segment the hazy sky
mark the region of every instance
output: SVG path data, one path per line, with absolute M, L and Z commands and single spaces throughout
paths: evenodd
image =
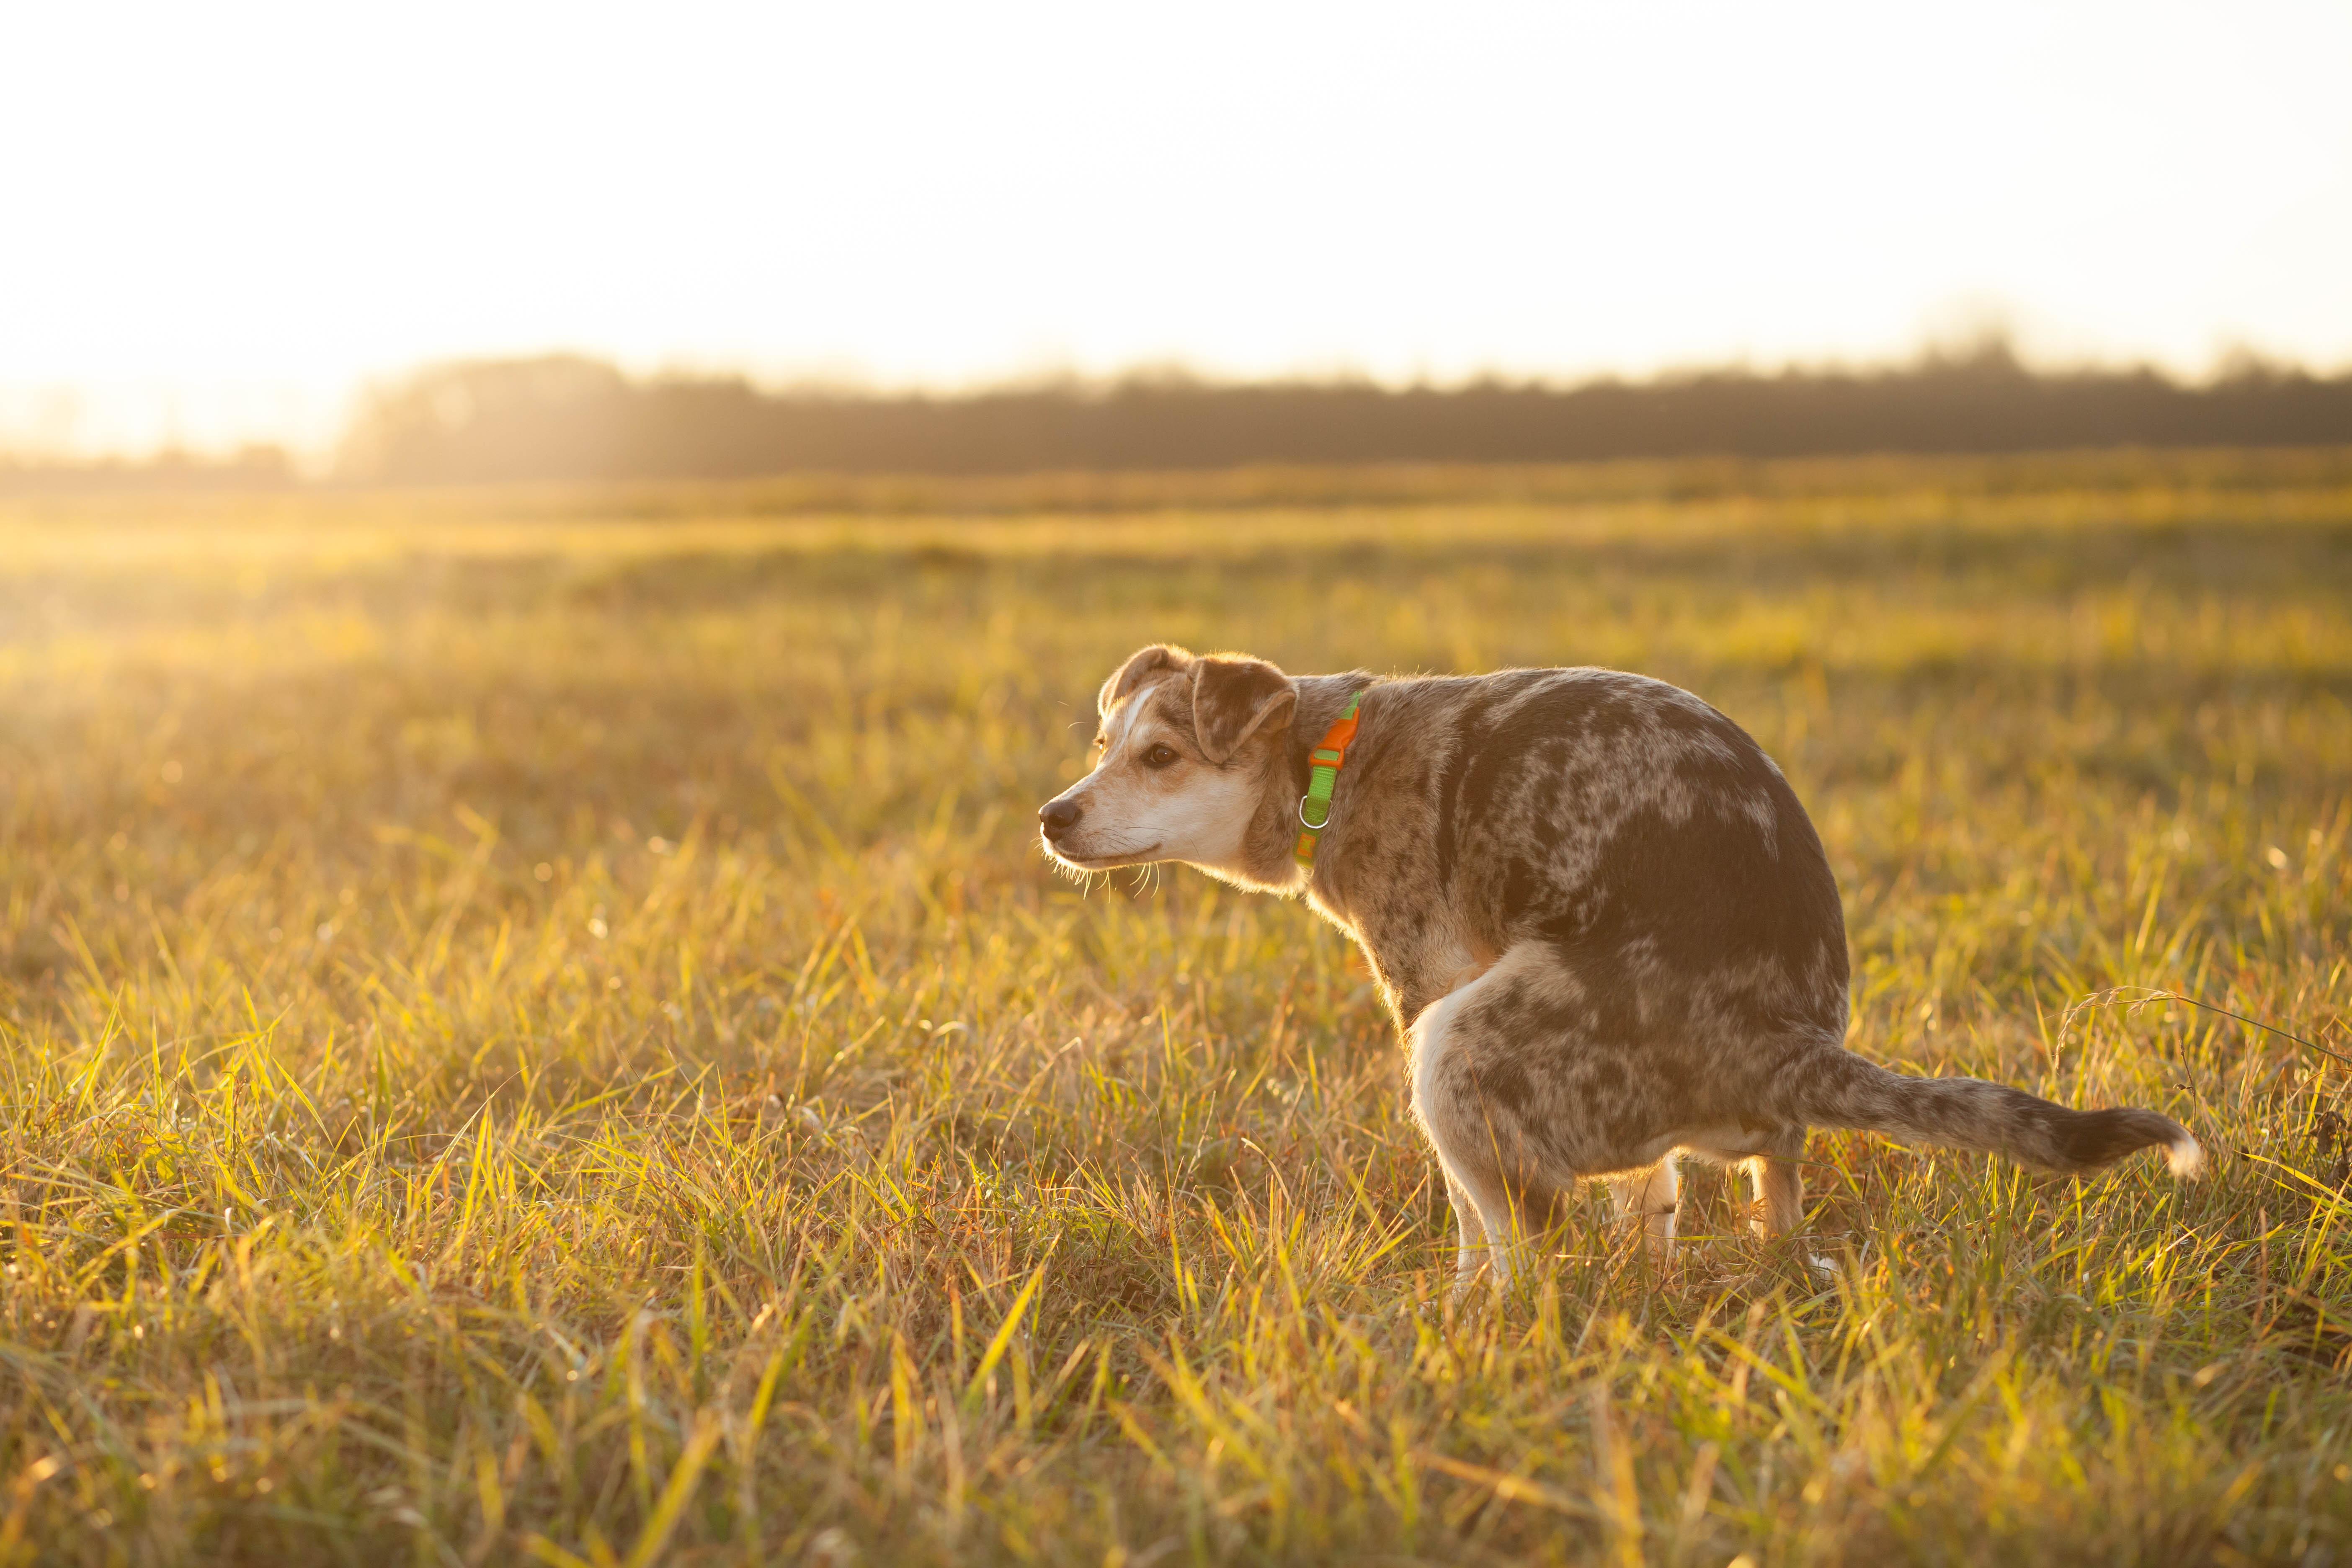
M 1351 368 L 1387 377 L 1646 371 L 1696 363 L 1885 358 L 2001 311 L 2038 353 L 2155 360 L 2195 372 L 2236 342 L 2331 369 L 2352 363 L 2352 4 L 1687 5 L 827 5 L 24 4 L 0 12 L 0 446 L 143 447 L 163 439 L 328 441 L 355 384 L 431 358 L 577 348 L 646 370 L 673 364 L 952 385 L 1050 367 L 1095 372 L 1171 359 L 1226 374 Z

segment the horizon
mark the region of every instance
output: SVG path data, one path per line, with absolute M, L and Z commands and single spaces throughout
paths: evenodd
M 563 10 L 424 8 L 397 21 L 249 5 L 223 17 L 152 15 L 128 37 L 81 14 L 23 13 L 0 26 L 0 55 L 22 62 L 0 96 L 0 142 L 15 147 L 16 220 L 43 242 L 0 247 L 0 297 L 25 302 L 0 338 L 0 452 L 83 458 L 270 443 L 315 459 L 340 439 L 362 391 L 434 363 L 576 352 L 639 378 L 674 373 L 885 395 L 1109 379 L 1175 365 L 1213 383 L 1356 378 L 1388 386 L 1896 366 L 2004 329 L 2034 369 L 2148 365 L 2179 379 L 2210 379 L 2238 352 L 2331 375 L 2352 366 L 2352 113 L 2330 83 L 2352 47 L 2352 13 L 2311 3 L 2200 11 L 2106 4 L 2056 12 L 2009 5 L 1950 19 L 1829 5 L 1768 16 L 1695 6 L 1620 15 L 1495 6 L 1427 30 L 1402 9 L 1103 15 L 1070 6 L 981 17 L 910 6 L 852 16 L 698 6 L 650 28 Z
M 2153 374 L 2187 391 L 2209 389 L 2249 374 L 2340 380 L 2352 376 L 2352 359 L 2333 367 L 2280 357 L 2242 342 L 2223 344 L 2201 367 L 2184 371 L 2152 359 L 2039 356 L 2019 342 L 2011 323 L 1995 320 L 1965 333 L 1920 340 L 1905 352 L 1870 360 L 1825 356 L 1759 363 L 1745 358 L 1652 366 L 1631 373 L 1605 367 L 1577 374 L 1472 368 L 1457 375 L 1381 376 L 1351 365 L 1228 375 L 1180 361 L 1140 362 L 1094 372 L 1061 363 L 952 382 L 911 380 L 893 384 L 849 374 L 817 372 L 763 374 L 745 367 L 666 363 L 637 370 L 611 356 L 560 348 L 507 355 L 460 355 L 422 362 L 358 382 L 334 401 L 332 423 L 310 422 L 308 441 L 263 431 L 210 442 L 185 439 L 170 397 L 155 439 L 136 445 L 92 446 L 22 440 L 58 388 L 14 396 L 0 384 L 0 467 L 110 468 L 283 458 L 302 478 L 326 479 L 375 398 L 455 371 L 573 361 L 613 371 L 631 388 L 741 384 L 762 398 L 829 397 L 842 402 L 969 401 L 1041 393 L 1092 397 L 1139 387 L 1188 386 L 1216 390 L 1366 387 L 1391 394 L 1423 391 L 1452 395 L 1494 385 L 1567 394 L 1595 386 L 1664 387 L 1712 379 L 1903 378 L 1991 358 L 2039 380 Z
M 1094 374 L 1067 366 L 1045 366 L 957 383 L 911 382 L 894 384 L 822 373 L 769 375 L 729 366 L 661 365 L 638 372 L 607 356 L 558 348 L 537 353 L 450 358 L 420 363 L 354 387 L 326 445 L 305 448 L 264 437 L 225 447 L 163 442 L 140 450 L 46 451 L 0 442 L 0 463 L 105 464 L 226 460 L 264 452 L 281 452 L 299 468 L 321 472 L 365 416 L 370 399 L 470 371 L 571 363 L 611 372 L 630 390 L 740 384 L 763 399 L 832 398 L 845 403 L 932 400 L 945 403 L 1041 395 L 1091 398 L 1138 389 L 1190 388 L 1210 391 L 1368 389 L 1391 395 L 1420 392 L 1452 395 L 1495 387 L 1566 394 L 1600 386 L 1661 388 L 1710 380 L 1901 379 L 1994 363 L 2033 379 L 2116 378 L 2150 374 L 2182 390 L 2206 390 L 2250 374 L 2333 380 L 2352 377 L 2352 365 L 2322 367 L 2265 355 L 2245 345 L 2229 345 L 2200 371 L 2183 374 L 2149 360 L 2040 359 L 2022 349 L 2006 330 L 1995 325 L 1973 340 L 1923 341 L 1903 354 L 1873 361 L 1825 358 L 1760 364 L 1744 360 L 1656 366 L 1632 374 L 1603 368 L 1580 376 L 1475 369 L 1455 376 L 1383 377 L 1349 366 L 1256 375 L 1223 375 L 1182 362 L 1138 363 Z M 9 428 L 0 412 L 0 435 Z

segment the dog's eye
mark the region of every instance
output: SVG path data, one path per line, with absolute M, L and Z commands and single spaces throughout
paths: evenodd
M 1179 761 L 1179 753 L 1168 745 L 1161 743 L 1152 746 L 1143 753 L 1140 760 L 1148 767 L 1154 769 L 1162 769 Z

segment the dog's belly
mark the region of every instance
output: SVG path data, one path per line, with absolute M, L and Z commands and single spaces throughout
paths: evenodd
M 1670 1148 L 1719 1163 L 1730 1163 L 1769 1152 L 1769 1147 L 1776 1133 L 1769 1129 L 1747 1129 L 1729 1123 L 1681 1130 L 1673 1134 Z
M 1577 1173 L 1584 1177 L 1619 1176 L 1648 1169 L 1672 1154 L 1685 1154 L 1719 1164 L 1730 1164 L 1769 1152 L 1774 1135 L 1772 1130 L 1747 1130 L 1729 1123 L 1683 1128 L 1649 1137 L 1606 1145 L 1588 1153 Z

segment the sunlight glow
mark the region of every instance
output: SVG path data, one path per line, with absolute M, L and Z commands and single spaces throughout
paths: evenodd
M 2340 3 L 2187 6 L 2101 2 L 2069 5 L 1319 5 L 11 6 L 0 24 L 0 448 L 82 450 L 275 438 L 313 449 L 331 439 L 354 385 L 435 358 L 579 349 L 625 363 L 949 386 L 1050 369 L 1097 374 L 1170 360 L 1234 376 L 1349 369 L 1386 378 L 1633 374 L 1702 363 L 1889 358 L 1997 315 L 2041 358 L 2140 359 L 2200 373 L 2234 344 L 2331 369 L 2352 362 L 2352 12 Z

